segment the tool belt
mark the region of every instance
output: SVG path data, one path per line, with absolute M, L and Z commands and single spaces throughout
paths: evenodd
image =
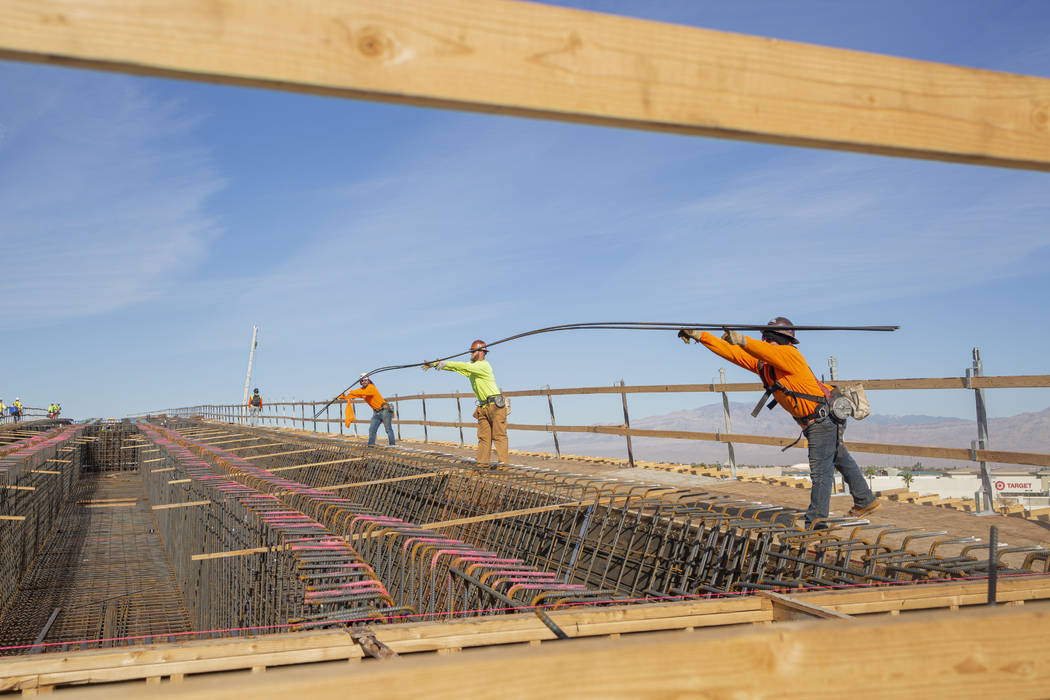
M 491 404 L 495 405 L 498 408 L 502 408 L 506 406 L 506 398 L 500 393 L 487 397 L 486 399 L 479 401 L 478 406 L 481 407 Z
M 385 410 L 390 409 L 392 412 L 393 408 L 389 402 L 385 402 L 377 409 L 373 409 L 375 413 L 380 413 Z

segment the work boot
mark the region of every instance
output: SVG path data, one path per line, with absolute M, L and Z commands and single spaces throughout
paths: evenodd
M 855 505 L 848 511 L 847 515 L 850 517 L 862 517 L 871 513 L 880 507 L 881 503 L 880 501 L 876 499 L 869 504 L 864 506 Z

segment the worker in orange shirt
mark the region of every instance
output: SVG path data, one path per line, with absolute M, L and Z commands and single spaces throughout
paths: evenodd
M 685 328 L 678 334 L 687 344 L 692 338 L 719 356 L 759 375 L 767 391 L 752 415 L 756 415 L 770 395 L 795 419 L 807 441 L 812 484 L 810 503 L 805 515 L 806 528 L 823 526 L 822 520 L 828 518 L 835 470 L 840 472 L 852 495 L 854 504 L 848 515 L 852 517 L 865 516 L 880 506 L 859 468 L 842 441 L 845 425 L 830 413 L 830 388 L 818 380 L 804 358 L 795 346 L 798 342 L 790 321 L 784 317 L 778 317 L 766 324 L 771 327 L 763 331 L 761 341 L 729 329 L 720 339 L 705 331 Z
M 374 411 L 369 428 L 368 446 L 374 446 L 380 424 L 384 425 L 390 445 L 395 445 L 394 433 L 392 427 L 393 407 L 386 401 L 366 374 L 362 374 L 360 380 L 361 388 L 347 392 L 337 398 L 347 400 L 346 415 L 346 424 L 348 428 L 354 418 L 352 399 L 363 399 Z

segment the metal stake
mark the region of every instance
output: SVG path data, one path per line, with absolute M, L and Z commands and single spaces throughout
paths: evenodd
M 983 389 L 973 387 L 972 378 L 983 376 L 983 365 L 981 360 L 979 348 L 972 349 L 973 364 L 972 368 L 966 370 L 966 386 L 975 390 L 976 416 L 978 431 L 978 439 L 971 442 L 971 459 L 977 462 L 977 450 L 987 449 L 988 439 L 988 430 L 986 410 Z M 989 468 L 986 461 L 979 461 L 979 470 L 982 487 L 985 495 L 984 502 L 984 508 L 976 514 L 984 516 L 995 514 L 994 506 L 995 500 Z
M 631 438 L 629 431 L 630 429 L 626 392 L 622 391 L 621 393 L 625 426 L 628 431 L 625 436 L 626 437 L 628 456 L 628 461 L 631 469 L 635 467 Z M 625 382 L 621 379 L 621 387 L 625 387 Z
M 559 459 L 561 457 L 560 448 L 556 427 L 555 415 L 554 412 L 552 398 L 549 383 L 547 386 L 547 395 L 551 421 L 551 426 L 555 447 L 556 455 Z
M 725 430 L 728 434 L 732 434 L 729 404 L 727 392 L 721 392 L 722 398 Z M 736 480 L 736 467 L 734 446 L 732 442 L 727 442 L 729 461 L 732 479 Z M 726 383 L 725 369 L 720 367 L 719 372 L 720 383 L 724 386 Z

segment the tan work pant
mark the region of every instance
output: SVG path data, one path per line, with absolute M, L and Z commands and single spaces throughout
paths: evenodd
M 477 460 L 478 464 L 487 464 L 490 458 L 491 444 L 495 444 L 498 461 L 503 464 L 508 464 L 507 411 L 506 407 L 498 408 L 491 403 L 476 409 L 474 415 L 478 422 L 477 432 L 478 438 L 478 445 Z

